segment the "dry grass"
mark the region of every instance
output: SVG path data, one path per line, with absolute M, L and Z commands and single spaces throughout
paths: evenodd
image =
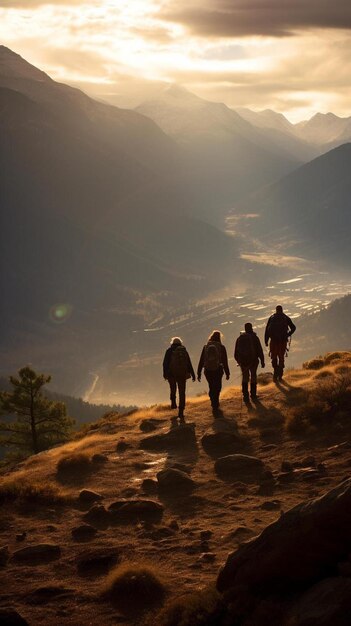
M 81 479 L 90 475 L 100 465 L 93 462 L 92 458 L 87 453 L 81 452 L 62 457 L 57 464 L 57 476 L 60 480 L 67 481 Z
M 215 626 L 218 621 L 221 608 L 219 602 L 219 595 L 214 588 L 189 594 L 178 600 L 171 600 L 157 616 L 157 626 Z M 155 622 L 151 618 L 145 622 L 145 626 L 152 626 Z
M 166 594 L 166 587 L 163 581 L 162 576 L 156 566 L 142 563 L 131 563 L 125 562 L 113 569 L 108 576 L 105 582 L 103 590 L 103 596 L 109 599 L 114 606 L 126 614 L 138 614 L 162 604 Z
M 0 486 L 0 503 L 15 501 L 16 500 L 24 502 L 28 502 L 38 504 L 50 505 L 55 504 L 63 504 L 68 502 L 68 497 L 57 485 L 50 483 L 29 482 L 21 479 L 14 480 L 9 478 L 4 480 Z

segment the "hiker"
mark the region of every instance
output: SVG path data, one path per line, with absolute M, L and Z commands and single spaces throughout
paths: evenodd
M 226 375 L 226 380 L 229 380 L 230 374 L 226 349 L 222 342 L 222 337 L 220 331 L 216 330 L 213 331 L 208 339 L 207 344 L 203 347 L 198 366 L 197 373 L 198 382 L 201 382 L 201 375 L 203 367 L 204 369 L 204 373 L 209 385 L 209 395 L 213 410 L 217 410 L 219 407 L 219 398 L 222 387 L 222 379 L 224 372 Z
M 272 365 L 274 371 L 273 380 L 275 381 L 282 380 L 285 362 L 285 357 L 287 350 L 288 340 L 295 331 L 296 327 L 292 321 L 287 315 L 283 313 L 283 307 L 279 304 L 276 308 L 276 312 L 268 320 L 265 332 L 265 344 L 267 347 L 270 339 L 270 344 L 269 348 Z
M 191 377 L 194 383 L 195 379 L 195 373 L 188 353 L 180 337 L 172 337 L 170 346 L 166 351 L 163 362 L 163 378 L 168 381 L 170 388 L 171 409 L 177 409 L 176 396 L 177 386 L 178 388 L 179 399 L 178 416 L 181 424 L 185 422 L 184 416 L 185 402 L 186 380 Z M 178 418 L 172 418 L 172 422 L 174 422 Z
M 250 395 L 253 400 L 257 400 L 257 370 L 260 360 L 262 369 L 265 365 L 264 356 L 262 346 L 259 338 L 253 330 L 252 324 L 248 322 L 244 325 L 245 331 L 240 334 L 235 343 L 234 358 L 240 367 L 242 372 L 242 391 L 244 402 L 249 402 L 249 393 L 248 389 L 250 381 Z

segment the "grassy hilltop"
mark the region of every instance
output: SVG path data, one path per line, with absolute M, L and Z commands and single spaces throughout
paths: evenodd
M 0 571 L 6 578 L 2 586 L 0 609 L 17 611 L 28 624 L 83 624 L 155 623 L 169 626 L 225 624 L 212 616 L 221 597 L 214 589 L 219 567 L 223 566 L 229 553 L 260 533 L 287 511 L 301 502 L 313 499 L 333 488 L 350 475 L 351 457 L 351 352 L 330 354 L 307 363 L 303 369 L 288 371 L 282 384 L 273 384 L 268 374 L 261 375 L 260 401 L 248 407 L 242 404 L 239 386 L 230 388 L 222 396 L 220 419 L 214 420 L 207 396 L 188 399 L 185 415 L 189 426 L 176 428 L 169 436 L 171 412 L 166 404 L 119 415 L 109 414 L 71 442 L 31 457 L 12 470 L 4 470 L 0 478 Z M 255 466 L 229 471 L 217 460 L 229 454 L 238 454 L 256 458 Z M 251 622 L 246 608 L 233 624 L 269 624 L 265 620 Z M 270 625 L 274 625 L 275 614 L 272 610 Z

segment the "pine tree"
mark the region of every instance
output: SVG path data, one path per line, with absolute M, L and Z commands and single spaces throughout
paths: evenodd
M 0 392 L 0 405 L 1 413 L 6 416 L 6 421 L 0 423 L 0 444 L 7 446 L 12 446 L 22 449 L 24 453 L 36 453 L 68 439 L 74 421 L 66 415 L 66 407 L 64 403 L 50 400 L 42 394 L 42 387 L 51 381 L 51 376 L 43 374 L 38 374 L 28 366 L 19 370 L 18 377 L 11 376 L 9 380 L 13 390 Z

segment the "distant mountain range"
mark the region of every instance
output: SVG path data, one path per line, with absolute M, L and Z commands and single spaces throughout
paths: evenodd
M 347 143 L 325 154 L 302 166 L 276 183 L 266 187 L 246 199 L 244 203 L 237 207 L 238 212 L 257 213 L 257 218 L 250 221 L 250 234 L 256 236 L 268 246 L 274 244 L 286 253 L 297 254 L 314 260 L 337 263 L 340 267 L 349 270 L 351 266 L 350 243 L 351 215 L 351 143 Z

